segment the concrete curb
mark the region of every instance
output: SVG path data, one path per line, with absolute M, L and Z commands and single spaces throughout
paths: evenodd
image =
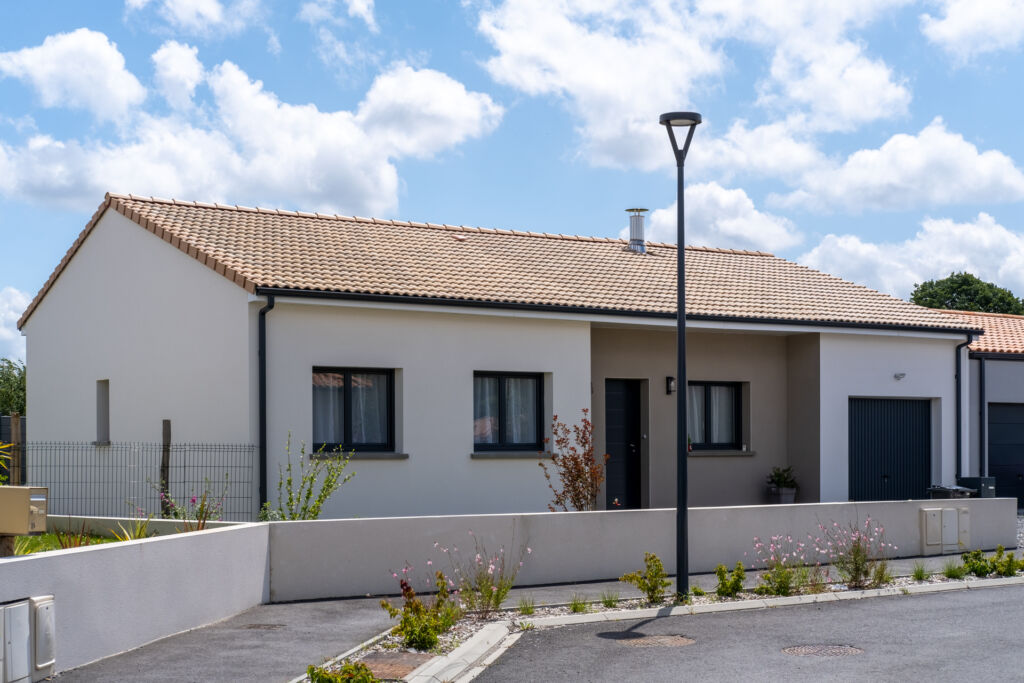
M 435 658 L 407 675 L 405 680 L 411 683 L 433 683 L 456 680 L 461 677 L 478 662 L 484 659 L 492 649 L 502 643 L 510 633 L 511 624 L 507 622 L 493 622 L 485 626 L 467 641 L 447 655 Z

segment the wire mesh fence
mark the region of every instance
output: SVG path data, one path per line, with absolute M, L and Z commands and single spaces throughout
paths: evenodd
M 254 517 L 254 477 L 256 449 L 252 445 L 210 444 L 112 443 L 106 446 L 83 442 L 28 442 L 23 446 L 28 485 L 49 487 L 48 510 L 50 514 L 96 516 L 166 516 L 167 509 L 161 498 L 162 482 L 166 481 L 166 493 L 180 505 L 187 505 L 193 496 L 201 499 L 204 492 L 215 502 L 223 501 L 220 519 L 234 521 L 251 521 Z

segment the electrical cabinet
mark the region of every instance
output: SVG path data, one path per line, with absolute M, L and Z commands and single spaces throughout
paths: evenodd
M 0 488 L 0 535 L 15 535 L 40 534 L 46 531 L 47 499 L 48 491 L 47 487 L 4 486 Z

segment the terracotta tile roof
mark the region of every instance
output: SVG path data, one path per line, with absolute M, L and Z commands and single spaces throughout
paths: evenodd
M 1005 314 L 963 311 L 943 310 L 941 312 L 964 324 L 973 326 L 984 330 L 984 334 L 977 338 L 969 347 L 970 351 L 985 353 L 1024 353 L 1024 316 Z
M 676 245 L 649 242 L 647 255 L 629 251 L 624 240 L 302 213 L 108 194 L 103 204 L 18 322 L 24 323 L 105 210 L 116 210 L 252 293 L 261 287 L 524 305 L 673 317 L 676 307 Z M 687 316 L 693 319 L 723 319 L 934 328 L 961 330 L 971 327 L 940 312 L 918 306 L 762 252 L 687 247 Z

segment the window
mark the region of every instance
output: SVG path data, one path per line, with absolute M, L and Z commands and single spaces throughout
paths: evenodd
M 333 368 L 313 368 L 313 436 L 314 448 L 327 450 L 390 451 L 394 450 L 394 371 L 389 369 Z
M 543 447 L 542 420 L 543 398 L 543 383 L 541 374 L 476 372 L 474 376 L 474 449 L 481 450 L 541 451 Z
M 109 399 L 109 380 L 97 380 L 96 385 L 96 443 L 102 445 L 110 443 L 110 422 Z
M 693 450 L 739 450 L 741 446 L 742 419 L 741 412 L 741 383 L 707 382 L 689 382 L 687 408 L 687 424 Z

